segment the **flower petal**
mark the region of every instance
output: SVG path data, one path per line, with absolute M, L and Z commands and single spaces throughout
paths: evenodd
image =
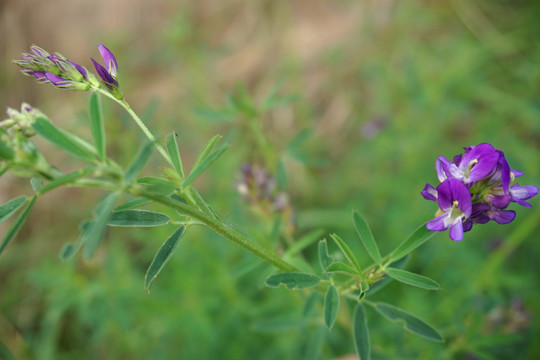
M 103 45 L 99 43 L 98 48 L 103 59 L 105 65 L 106 65 L 108 73 L 114 77 L 116 77 L 118 73 L 118 65 L 116 60 L 112 52 Z
M 449 235 L 452 240 L 457 241 L 461 241 L 463 238 L 463 234 L 464 230 L 463 225 L 461 219 L 460 220 L 450 227 Z
M 448 216 L 448 214 L 444 213 L 446 214 L 441 215 L 434 219 L 426 223 L 426 227 L 428 230 L 435 231 L 442 231 L 446 230 L 445 221 L 444 221 Z
M 516 215 L 515 211 L 511 210 L 491 210 L 485 213 L 491 218 L 491 219 L 495 221 L 499 224 L 505 224 L 509 223 L 513 221 Z

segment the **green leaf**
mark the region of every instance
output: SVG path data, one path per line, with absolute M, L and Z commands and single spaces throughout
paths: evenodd
M 345 241 L 336 234 L 331 234 L 332 239 L 334 240 L 349 263 L 360 272 L 362 270 L 357 260 L 349 246 L 347 245 Z
M 38 192 L 41 187 L 42 187 L 43 183 L 42 179 L 37 177 L 32 177 L 30 180 L 31 185 L 34 192 Z
M 380 314 L 392 321 L 400 321 L 404 323 L 404 328 L 409 331 L 433 341 L 443 342 L 444 340 L 440 333 L 430 325 L 417 317 L 397 307 L 384 303 L 376 303 L 375 308 Z
M 42 117 L 38 117 L 32 126 L 36 132 L 58 147 L 84 160 L 91 162 L 95 162 L 95 155 L 92 146 L 80 138 L 72 134 L 66 132 L 58 128 L 48 120 Z
M 33 196 L 30 201 L 26 206 L 23 212 L 19 216 L 9 229 L 0 246 L 0 253 L 2 253 L 5 248 L 9 243 L 16 235 L 24 223 L 37 198 L 36 196 Z M 16 198 L 11 201 L 19 199 L 20 198 Z M 6 204 L 2 205 L 5 206 Z M 17 206 L 20 207 L 20 205 Z
M 380 264 L 382 263 L 381 255 L 371 231 L 367 223 L 363 217 L 355 211 L 353 213 L 353 220 L 357 233 L 365 248 L 370 257 L 372 258 L 375 263 Z
M 355 269 L 349 265 L 345 263 L 341 262 L 335 262 L 331 264 L 325 269 L 325 272 L 337 272 L 357 276 L 361 275 L 360 272 Z
M 368 325 L 364 307 L 363 304 L 358 303 L 356 306 L 354 314 L 353 327 L 353 333 L 355 345 L 356 350 L 360 360 L 369 360 L 371 351 L 370 344 L 370 338 Z
M 433 280 L 427 277 L 410 272 L 398 269 L 390 268 L 390 267 L 386 269 L 386 273 L 392 278 L 403 283 L 429 290 L 438 290 L 441 288 L 439 284 Z
M 318 252 L 320 265 L 322 270 L 325 271 L 325 270 L 333 261 L 332 257 L 328 254 L 328 251 L 326 239 L 324 239 L 319 242 L 318 247 Z
M 134 179 L 142 170 L 152 155 L 154 143 L 152 142 L 147 142 L 141 149 L 137 155 L 132 163 L 126 171 L 124 177 L 124 183 L 127 184 L 131 183 Z
M 184 180 L 181 186 L 182 189 L 184 189 L 188 186 L 204 171 L 224 153 L 228 147 L 226 143 L 219 146 L 215 151 L 211 153 L 207 156 L 201 156 L 206 152 L 203 152 L 193 167 L 190 173 Z
M 172 194 L 176 189 L 175 185 L 169 181 L 164 179 L 152 177 L 142 177 L 137 180 L 137 183 L 147 185 L 146 190 L 153 192 L 158 193 L 164 196 L 168 196 Z
M 401 244 L 391 253 L 390 257 L 391 261 L 398 260 L 408 254 L 413 250 L 435 235 L 435 231 L 428 230 L 424 224 L 417 229 L 412 235 Z
M 102 241 L 104 236 L 106 226 L 116 202 L 120 194 L 117 192 L 111 192 L 104 197 L 96 209 L 96 219 L 90 223 L 90 228 L 88 229 L 84 253 L 85 258 L 88 259 L 92 256 Z
M 77 245 L 72 243 L 66 243 L 62 248 L 59 255 L 61 259 L 61 260 L 65 261 L 69 259 L 74 256 L 78 249 Z
M 92 93 L 90 100 L 90 108 L 91 130 L 94 141 L 95 147 L 97 151 L 98 155 L 102 162 L 105 162 L 106 158 L 106 137 L 104 125 L 103 118 L 101 103 L 100 99 L 97 93 Z
M 325 298 L 324 307 L 324 315 L 325 323 L 328 329 L 332 329 L 336 320 L 339 310 L 339 295 L 336 289 L 333 285 L 330 285 L 327 290 Z
M 177 142 L 176 138 L 178 135 L 174 132 L 168 135 L 167 140 L 166 146 L 173 166 L 176 172 L 183 178 L 185 177 L 184 174 L 182 162 Z
M 193 168 L 197 167 L 206 157 L 208 157 L 216 145 L 220 140 L 223 137 L 220 135 L 215 135 L 215 136 L 211 138 L 207 144 L 205 146 L 202 151 L 199 155 L 193 166 Z
M 273 275 L 267 277 L 265 282 L 266 286 L 271 287 L 278 287 L 283 284 L 290 290 L 299 289 L 303 289 L 312 287 L 316 286 L 320 284 L 320 278 L 312 274 L 293 272 L 288 273 L 281 273 Z
M 145 289 L 149 292 L 153 282 L 161 271 L 172 255 L 185 231 L 185 225 L 175 230 L 171 236 L 167 239 L 157 252 L 148 269 L 145 278 Z
M 8 218 L 22 206 L 27 200 L 27 196 L 22 195 L 22 196 L 17 197 L 10 200 L 0 206 L 0 224 Z
M 167 215 L 157 212 L 144 210 L 130 209 L 114 212 L 113 212 L 107 222 L 107 226 L 128 227 L 151 227 L 164 225 L 168 224 L 171 220 Z

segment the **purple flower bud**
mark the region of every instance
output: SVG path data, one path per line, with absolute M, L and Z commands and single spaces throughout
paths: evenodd
M 71 65 L 73 65 L 77 70 L 83 77 L 85 79 L 87 79 L 87 70 L 82 66 L 74 62 L 68 60 Z
M 31 52 L 37 56 L 38 57 L 46 59 L 50 54 L 48 52 L 41 48 L 35 45 L 32 45 L 30 48 Z
M 106 65 L 108 73 L 112 76 L 116 78 L 118 73 L 118 65 L 116 60 L 114 56 L 111 51 L 101 44 L 99 44 L 98 47 L 99 50 L 105 65 Z
M 109 73 L 104 67 L 92 58 L 91 59 L 96 70 L 96 71 L 102 80 L 102 82 L 110 89 L 108 90 L 114 91 L 118 86 L 119 85 L 116 79 L 112 76 Z
M 61 88 L 66 88 L 73 83 L 57 75 L 50 73 L 46 72 L 48 73 L 45 73 L 46 78 L 54 85 Z

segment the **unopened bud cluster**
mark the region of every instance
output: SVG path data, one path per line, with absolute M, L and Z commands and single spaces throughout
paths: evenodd
M 100 80 L 84 67 L 74 62 L 69 60 L 59 53 L 55 53 L 51 54 L 38 46 L 34 45 L 30 47 L 30 52 L 22 54 L 22 59 L 13 61 L 22 68 L 22 72 L 26 75 L 35 77 L 40 83 L 51 84 L 57 88 L 76 91 L 86 91 L 92 89 L 100 89 L 104 84 L 104 89 L 116 98 L 121 100 L 123 95 L 120 89 L 117 77 L 118 71 L 118 66 L 114 55 L 104 45 L 99 45 L 98 48 L 107 67 L 107 69 L 91 58 Z

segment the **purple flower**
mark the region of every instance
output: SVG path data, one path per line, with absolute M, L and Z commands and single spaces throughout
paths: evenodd
M 442 214 L 436 218 L 428 222 L 426 226 L 429 230 L 436 231 L 443 231 L 450 228 L 449 234 L 451 239 L 458 241 L 462 240 L 464 231 L 463 226 L 463 221 L 471 215 L 472 211 L 472 200 L 468 188 L 459 180 L 452 178 L 448 178 L 441 183 L 437 188 L 437 201 Z
M 91 59 L 96 70 L 103 83 L 111 92 L 118 91 L 119 85 L 117 79 L 117 73 L 118 69 L 117 62 L 113 54 L 104 46 L 101 44 L 97 46 L 106 65 L 107 69 L 92 58 Z
M 499 152 L 490 144 L 484 143 L 479 145 L 467 147 L 464 156 L 459 155 L 454 158 L 454 162 L 450 162 L 446 157 L 440 155 L 436 166 L 438 174 L 440 180 L 451 177 L 462 181 L 466 184 L 483 180 L 489 176 L 495 169 L 498 164 L 500 156 Z
M 116 59 L 110 50 L 105 47 L 104 45 L 100 44 L 99 43 L 98 48 L 98 49 L 106 66 L 107 66 L 107 70 L 110 75 L 116 78 L 117 77 L 118 69 L 118 65 Z
M 440 209 L 437 213 L 437 217 L 426 224 L 428 230 L 439 231 L 450 229 L 450 237 L 454 240 L 462 240 L 464 232 L 470 231 L 474 224 L 485 224 L 492 220 L 500 224 L 507 224 L 513 221 L 516 216 L 515 210 L 505 210 L 513 201 L 525 207 L 531 207 L 527 200 L 538 194 L 538 187 L 531 185 L 521 186 L 514 182 L 516 178 L 522 176 L 522 172 L 515 170 L 511 170 L 503 151 L 496 149 L 490 144 L 485 143 L 475 146 L 466 147 L 464 154 L 455 155 L 451 163 L 445 156 L 440 156 L 436 162 L 436 171 L 441 184 L 435 189 L 431 184 L 426 184 L 421 194 L 425 199 L 438 202 Z

